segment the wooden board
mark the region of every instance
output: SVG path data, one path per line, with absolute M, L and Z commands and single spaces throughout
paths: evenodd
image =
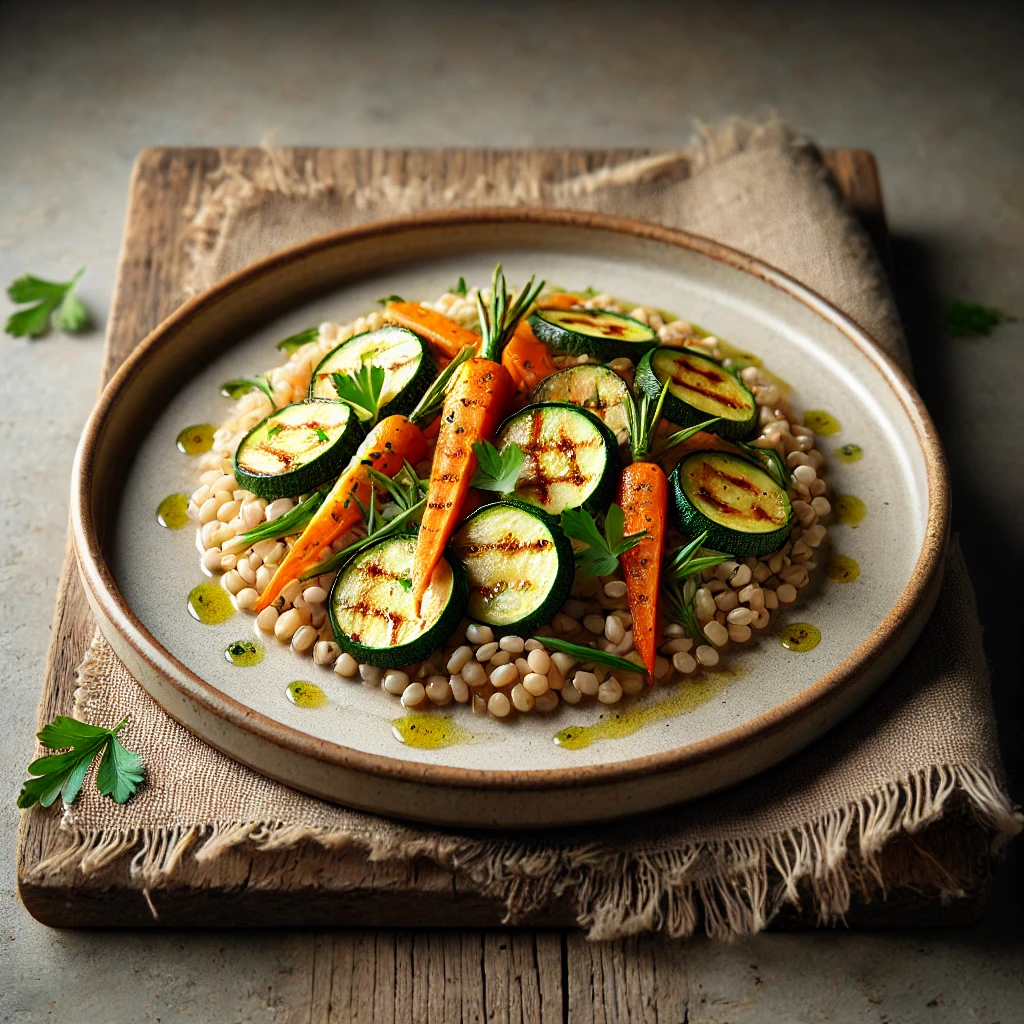
M 340 854 L 328 870 L 300 850 L 262 854 L 242 847 L 218 861 L 216 879 L 209 869 L 187 863 L 168 887 L 147 893 L 128 874 L 129 855 L 69 887 L 28 881 L 32 866 L 67 846 L 68 836 L 59 829 L 59 811 L 36 808 L 22 814 L 18 854 L 19 893 L 30 913 L 52 926 L 214 926 L 349 925 L 403 927 L 426 921 L 464 928 L 500 927 L 504 908 L 470 884 L 430 864 L 367 864 L 359 856 Z M 575 933 L 548 935 L 531 931 L 498 936 L 467 931 L 423 938 L 406 933 L 326 935 L 317 939 L 311 982 L 314 1002 L 332 1008 L 307 1020 L 349 1019 L 368 991 L 358 981 L 365 949 L 406 946 L 447 975 L 494 961 L 485 990 L 487 1015 L 563 1020 L 563 1001 L 576 989 L 592 1001 L 602 999 L 594 971 L 613 972 L 623 965 L 597 963 L 605 954 L 591 951 Z M 179 240 L 206 174 L 218 166 L 221 151 L 210 149 L 149 149 L 140 156 L 132 178 L 123 247 L 108 329 L 102 378 L 104 384 L 141 338 L 180 304 L 185 263 Z M 448 186 L 471 182 L 503 160 L 515 160 L 519 173 L 556 180 L 638 156 L 643 151 L 391 151 L 382 158 L 396 174 L 419 172 L 425 166 Z M 39 716 L 39 725 L 72 708 L 75 670 L 91 637 L 92 624 L 69 548 L 60 580 Z M 828 152 L 827 162 L 844 197 L 865 223 L 883 256 L 889 252 L 877 170 L 872 154 L 858 149 Z M 855 906 L 846 923 L 879 926 L 966 923 L 980 914 L 983 893 L 943 908 L 938 901 L 909 891 L 890 893 L 884 907 Z M 419 997 L 397 951 L 392 956 L 388 1007 L 367 1008 L 367 1017 L 398 1015 L 399 1004 L 416 1007 Z M 562 898 L 519 926 L 566 927 L 573 925 L 572 906 Z M 614 944 L 611 948 L 644 950 L 645 972 L 672 972 L 673 956 L 655 943 Z M 299 156 L 345 161 L 356 177 L 370 173 L 370 153 L 303 150 Z M 464 1019 L 472 1019 L 483 997 L 467 976 L 462 993 L 450 992 Z M 262 158 L 258 149 L 232 154 L 253 162 Z M 795 913 L 782 926 L 813 926 Z M 631 980 L 608 981 L 617 992 L 628 990 Z M 437 1019 L 460 1019 L 444 1010 Z M 981 862 L 985 852 L 968 851 Z

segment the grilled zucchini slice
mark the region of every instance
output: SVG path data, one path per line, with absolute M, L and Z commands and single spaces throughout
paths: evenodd
M 556 350 L 574 354 L 592 356 L 604 363 L 624 356 L 636 362 L 647 351 L 658 346 L 659 342 L 656 332 L 639 321 L 625 315 L 605 310 L 572 309 L 568 310 L 538 309 L 528 320 L 536 336 Z
M 331 376 L 334 372 L 355 373 L 367 361 L 386 370 L 379 406 L 381 417 L 397 414 L 405 415 L 412 411 L 436 377 L 438 371 L 427 342 L 411 330 L 396 326 L 387 326 L 381 329 L 352 337 L 329 352 L 313 371 L 308 397 L 334 400 L 338 397 Z
M 279 409 L 255 426 L 241 441 L 234 456 L 234 475 L 240 486 L 269 501 L 310 492 L 340 474 L 366 433 L 349 406 L 344 403 L 306 400 Z
M 516 500 L 508 500 L 480 507 L 467 518 L 452 541 L 452 549 L 465 566 L 469 587 L 467 618 L 491 626 L 496 635 L 523 634 L 552 620 L 569 596 L 575 573 L 573 550 L 557 521 L 535 507 Z
M 329 595 L 329 615 L 335 638 L 340 647 L 360 662 L 387 668 L 399 668 L 421 661 L 446 642 L 458 626 L 465 611 L 468 593 L 465 569 L 457 559 L 447 555 L 438 564 L 422 602 L 421 615 L 416 616 L 411 583 L 417 537 L 403 534 L 382 539 L 379 543 L 357 553 L 337 574 Z
M 709 431 L 731 440 L 741 440 L 749 437 L 756 427 L 758 409 L 753 395 L 734 374 L 722 367 L 720 363 L 706 354 L 687 348 L 660 347 L 644 355 L 636 369 L 636 386 L 654 400 L 659 397 L 665 382 L 669 383 L 663 411 L 664 417 L 682 427 L 693 426 L 712 417 L 720 417 L 719 422 L 709 427 Z
M 626 404 L 630 399 L 630 390 L 623 378 L 606 366 L 586 364 L 569 367 L 550 375 L 538 384 L 533 395 L 534 402 L 562 402 L 581 406 L 596 414 L 614 434 L 627 428 Z
M 613 497 L 621 471 L 621 460 L 615 437 L 594 413 L 569 403 L 546 402 L 526 407 L 504 421 L 494 442 L 499 451 L 511 442 L 517 444 L 525 456 L 513 496 L 556 516 L 567 508 L 584 507 L 595 513 L 606 511 Z
M 707 530 L 706 548 L 731 553 L 738 557 L 763 556 L 781 548 L 789 537 L 793 514 L 787 493 L 764 468 L 745 458 L 727 452 L 705 450 L 692 453 L 683 458 L 670 475 L 670 491 L 679 526 L 688 537 L 695 537 Z

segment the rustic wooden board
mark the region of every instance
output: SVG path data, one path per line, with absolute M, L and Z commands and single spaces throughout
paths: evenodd
M 659 942 L 623 943 L 592 949 L 574 933 L 460 931 L 451 933 L 351 932 L 318 934 L 310 968 L 313 1006 L 304 1008 L 305 1020 L 390 1019 L 510 1019 L 553 1020 L 632 1019 L 623 1006 L 641 1007 L 629 994 L 657 984 L 666 1001 L 660 1007 L 685 1006 L 685 982 L 674 972 L 678 954 Z M 407 927 L 426 921 L 465 929 L 501 926 L 504 908 L 466 882 L 431 864 L 367 864 L 359 857 L 339 854 L 329 868 L 300 850 L 270 853 L 236 850 L 218 861 L 216 875 L 198 865 L 186 865 L 168 887 L 147 894 L 128 876 L 129 855 L 70 887 L 28 881 L 32 866 L 68 845 L 56 809 L 23 812 L 18 849 L 19 893 L 30 913 L 52 926 L 216 926 L 347 925 Z M 157 148 L 141 154 L 132 177 L 123 247 L 108 329 L 102 380 L 104 384 L 141 339 L 180 304 L 185 266 L 179 239 L 206 174 L 217 167 L 222 152 L 210 149 Z M 519 173 L 557 179 L 633 158 L 642 151 L 392 151 L 378 157 L 399 174 L 427 167 L 449 187 L 461 180 L 470 183 L 501 161 L 515 161 Z M 60 580 L 39 716 L 39 724 L 71 711 L 74 687 L 73 675 L 91 636 L 92 624 L 69 547 Z M 872 154 L 858 149 L 828 152 L 827 162 L 844 197 L 865 223 L 884 258 L 889 252 L 877 170 Z M 854 907 L 846 923 L 879 926 L 966 923 L 979 914 L 982 894 L 943 910 L 938 901 L 907 892 L 890 894 L 884 907 Z M 370 174 L 370 153 L 306 150 L 299 155 L 343 163 L 357 177 Z M 571 905 L 563 899 L 519 926 L 567 928 L 574 922 Z M 413 958 L 446 980 L 428 999 L 411 967 Z M 786 926 L 811 926 L 814 922 L 792 915 Z M 261 158 L 257 149 L 232 154 L 253 161 Z

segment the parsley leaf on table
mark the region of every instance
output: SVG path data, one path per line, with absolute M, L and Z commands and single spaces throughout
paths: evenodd
M 112 729 L 90 725 L 68 717 L 59 716 L 37 734 L 44 748 L 63 752 L 38 758 L 29 765 L 28 772 L 32 777 L 25 782 L 18 798 L 19 808 L 29 808 L 37 802 L 47 808 L 61 795 L 66 804 L 72 803 L 78 795 L 87 772 L 97 754 L 102 754 L 96 782 L 99 793 L 113 797 L 115 802 L 124 803 L 133 795 L 144 777 L 142 761 L 139 755 L 125 749 L 116 736 L 127 720 L 127 717 Z
M 471 482 L 471 486 L 504 494 L 514 491 L 525 457 L 519 446 L 512 441 L 500 451 L 487 440 L 474 443 L 473 451 L 478 460 L 478 467 Z
M 70 333 L 78 332 L 86 328 L 90 321 L 89 312 L 72 291 L 86 268 L 81 268 L 70 281 L 62 283 L 52 282 L 30 275 L 25 275 L 15 280 L 8 288 L 8 297 L 17 305 L 34 304 L 11 315 L 6 322 L 6 332 L 14 337 L 25 336 L 35 338 L 46 334 L 54 321 L 58 329 Z
M 588 546 L 576 552 L 576 566 L 587 576 L 606 576 L 617 570 L 619 557 L 638 543 L 645 536 L 646 530 L 624 536 L 625 517 L 622 508 L 613 503 L 606 514 L 603 535 L 591 514 L 583 509 L 567 509 L 561 515 L 561 525 L 567 536 Z
M 942 314 L 942 324 L 944 332 L 951 338 L 990 336 L 995 327 L 1005 322 L 1013 322 L 1017 319 L 996 308 L 973 302 L 963 301 L 954 301 L 947 305 Z

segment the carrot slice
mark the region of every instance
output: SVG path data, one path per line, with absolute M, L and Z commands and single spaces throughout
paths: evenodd
M 477 467 L 477 459 L 471 446 L 478 441 L 491 439 L 512 401 L 515 389 L 511 376 L 503 366 L 490 359 L 475 357 L 468 360 L 458 371 L 445 398 L 431 473 L 427 503 L 422 520 L 413 565 L 413 593 L 417 610 L 428 587 L 435 568 L 457 524 L 470 483 Z
M 502 354 L 502 364 L 509 373 L 518 391 L 527 397 L 531 394 L 539 382 L 557 370 L 549 346 L 537 339 L 530 325 L 520 321 Z
M 625 515 L 625 534 L 646 531 L 646 535 L 633 547 L 619 557 L 625 578 L 628 602 L 633 621 L 634 646 L 644 661 L 649 677 L 653 682 L 656 653 L 662 642 L 659 610 L 660 594 L 660 573 L 664 551 L 668 501 L 668 483 L 664 472 L 656 463 L 637 461 L 625 468 L 620 479 L 618 501 Z
M 378 423 L 370 432 L 312 519 L 292 547 L 255 605 L 257 613 L 271 605 L 289 582 L 299 578 L 319 561 L 321 552 L 360 521 L 361 513 L 357 502 L 368 505 L 375 485 L 367 471 L 372 468 L 389 477 L 393 477 L 407 460 L 414 465 L 424 459 L 430 448 L 420 429 L 404 416 L 390 416 Z
M 542 302 L 538 304 L 540 308 L 549 309 L 564 310 L 583 305 L 585 300 L 580 296 L 570 293 L 559 293 L 547 297 Z
M 387 319 L 412 330 L 426 338 L 433 344 L 440 354 L 450 359 L 454 358 L 468 344 L 478 351 L 481 339 L 480 335 L 468 330 L 442 314 L 416 303 L 406 302 L 388 302 L 384 310 Z

